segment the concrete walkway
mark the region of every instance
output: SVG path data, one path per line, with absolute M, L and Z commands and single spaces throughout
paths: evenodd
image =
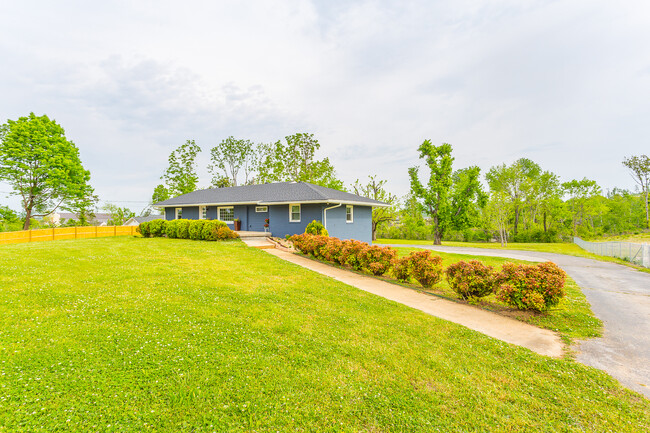
M 477 308 L 429 295 L 407 288 L 325 264 L 288 252 L 277 249 L 268 249 L 264 251 L 284 260 L 291 262 L 360 289 L 419 310 L 431 315 L 453 322 L 506 342 L 524 347 L 543 355 L 558 357 L 562 356 L 564 347 L 560 337 L 551 331 L 544 329 Z
M 624 385 L 650 398 L 650 274 L 638 271 L 629 267 L 613 263 L 559 254 L 524 251 L 424 245 L 392 245 L 394 246 L 424 248 L 442 252 L 503 257 L 534 261 L 552 261 L 565 270 L 570 277 L 579 285 L 590 304 L 595 315 L 603 321 L 604 326 L 603 337 L 591 339 L 578 343 L 575 348 L 578 352 L 576 358 L 579 362 L 604 370 L 620 381 Z

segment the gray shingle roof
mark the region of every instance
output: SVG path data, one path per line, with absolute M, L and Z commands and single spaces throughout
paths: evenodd
M 148 216 L 139 216 L 133 217 L 134 220 L 139 223 L 146 222 L 159 219 L 164 219 L 164 215 L 150 215 Z
M 384 203 L 354 194 L 303 182 L 279 182 L 274 183 L 199 190 L 154 204 L 159 207 L 170 207 L 188 205 L 255 204 L 265 205 L 270 204 L 311 202 L 355 204 L 365 204 L 375 206 L 388 206 Z

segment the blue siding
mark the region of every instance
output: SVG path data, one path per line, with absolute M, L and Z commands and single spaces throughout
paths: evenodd
M 300 222 L 289 222 L 289 205 L 275 205 L 269 206 L 269 210 L 270 230 L 273 236 L 282 237 L 289 235 L 304 233 L 307 224 L 314 220 L 322 221 L 322 211 L 324 204 L 301 204 L 301 217 Z
M 268 206 L 267 208 L 267 212 L 256 212 L 256 207 L 258 206 L 252 205 L 247 206 L 248 218 L 247 224 L 246 226 L 242 224 L 242 229 L 250 231 L 264 231 L 264 227 L 265 219 L 270 217 L 269 216 Z
M 318 204 L 301 204 L 301 222 L 289 222 L 289 205 L 274 205 L 268 206 L 268 213 L 256 213 L 254 205 L 240 205 L 234 206 L 234 216 L 242 221 L 242 230 L 255 231 L 263 231 L 264 218 L 269 218 L 269 228 L 273 236 L 282 237 L 289 235 L 304 233 L 307 224 L 314 220 L 324 222 L 323 209 L 332 205 Z M 354 206 L 353 223 L 346 223 L 346 206 L 342 206 L 327 211 L 327 229 L 330 235 L 342 239 L 354 239 L 370 243 L 372 242 L 372 208 L 368 206 Z M 199 209 L 197 205 L 193 207 L 183 207 L 183 219 L 199 219 Z M 207 211 L 207 219 L 218 219 L 217 206 L 208 206 Z M 172 221 L 175 217 L 175 208 L 165 208 L 165 218 Z M 234 224 L 229 222 L 228 226 L 234 229 Z
M 328 210 L 326 222 L 329 235 L 335 237 L 342 239 L 354 239 L 369 243 L 372 243 L 372 208 L 369 206 L 353 206 L 353 222 L 349 224 L 346 220 L 346 205 Z

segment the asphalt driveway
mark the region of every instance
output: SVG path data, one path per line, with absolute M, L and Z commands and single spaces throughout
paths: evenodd
M 557 254 L 526 251 L 508 251 L 474 248 L 414 245 L 400 245 L 391 246 L 425 248 L 443 252 L 502 257 L 534 261 L 552 261 L 566 271 L 581 288 L 591 305 L 594 314 L 604 322 L 603 337 L 592 339 L 577 343 L 574 348 L 578 352 L 576 358 L 579 362 L 604 370 L 620 381 L 624 385 L 650 398 L 650 274 L 638 271 L 626 266 L 584 258 Z

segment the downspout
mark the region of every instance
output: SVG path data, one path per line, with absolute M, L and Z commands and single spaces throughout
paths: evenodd
M 323 220 L 324 220 L 323 224 L 326 230 L 327 230 L 327 210 L 333 209 L 338 207 L 342 206 L 342 202 L 338 204 L 324 209 L 323 216 Z

